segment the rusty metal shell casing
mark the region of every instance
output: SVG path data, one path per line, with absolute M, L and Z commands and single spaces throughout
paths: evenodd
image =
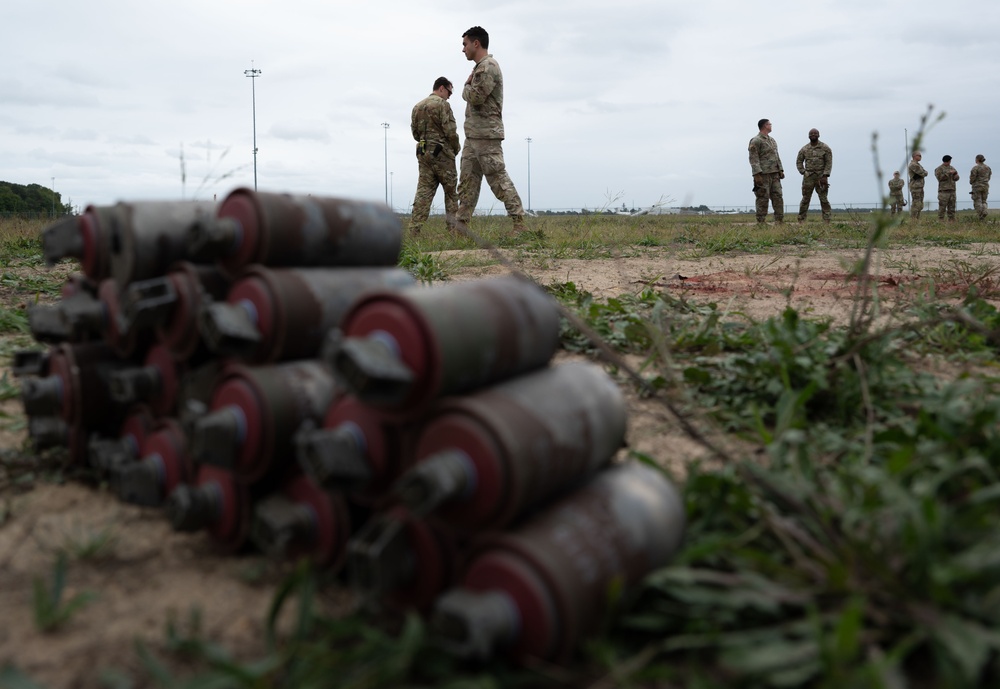
M 235 273 L 252 263 L 275 267 L 306 266 L 393 266 L 397 264 L 402 242 L 402 225 L 389 207 L 379 203 L 283 193 L 259 192 L 246 188 L 237 188 L 221 202 L 215 219 L 197 224 L 190 233 L 189 242 L 196 255 L 204 259 L 215 259 L 225 270 Z
M 318 356 L 329 329 L 339 326 L 344 315 L 360 295 L 371 290 L 396 290 L 413 286 L 415 281 L 411 273 L 397 268 L 304 268 L 272 269 L 256 266 L 249 269 L 232 286 L 224 303 L 209 304 L 202 312 L 201 323 L 202 334 L 209 347 L 218 353 L 232 355 L 251 363 L 266 363 Z
M 121 421 L 125 407 L 114 402 L 110 393 L 110 377 L 112 373 L 129 365 L 129 361 L 122 360 L 107 343 L 99 341 L 76 344 L 66 343 L 53 347 L 48 357 L 47 376 L 39 378 L 25 378 L 22 382 L 22 400 L 26 414 L 30 416 L 58 415 L 71 425 L 79 426 L 86 430 L 114 430 Z
M 414 424 L 403 424 L 393 421 L 351 396 L 344 396 L 330 406 L 321 428 L 302 428 L 296 435 L 296 454 L 300 465 L 308 476 L 318 485 L 328 490 L 342 491 L 363 502 L 372 502 L 382 496 L 399 475 L 412 464 L 415 437 L 417 430 Z
M 230 469 L 239 480 L 249 483 L 259 480 L 279 465 L 294 463 L 293 437 L 304 422 L 319 423 L 338 394 L 334 377 L 326 364 L 317 360 L 302 360 L 269 366 L 251 367 L 234 364 L 225 369 L 213 393 L 207 414 L 193 420 L 190 428 L 192 453 L 196 461 Z
M 82 215 L 61 218 L 43 230 L 42 235 L 43 254 L 47 264 L 52 265 L 64 258 L 74 258 L 79 260 L 82 272 L 91 280 L 97 281 L 110 277 L 110 229 L 113 224 L 113 206 L 87 206 Z
M 550 367 L 505 382 L 469 395 L 445 399 L 423 428 L 416 445 L 416 465 L 400 478 L 393 490 L 411 510 L 420 515 L 434 511 L 442 520 L 461 532 L 500 528 L 551 496 L 577 484 L 607 465 L 619 448 L 624 445 L 628 410 L 618 385 L 597 365 L 579 362 Z
M 589 483 L 545 509 L 513 532 L 494 534 L 474 546 L 461 586 L 443 595 L 435 605 L 429 626 L 442 644 L 460 656 L 486 658 L 498 652 L 518 660 L 530 657 L 552 661 L 565 661 L 584 638 L 598 631 L 609 610 L 609 591 L 614 586 L 632 587 L 653 570 L 665 566 L 680 546 L 685 526 L 684 499 L 662 473 L 635 461 L 599 472 Z
M 113 491 L 125 502 L 153 507 L 162 505 L 165 499 L 177 486 L 191 480 L 194 470 L 187 437 L 182 427 L 175 419 L 167 418 L 159 421 L 145 439 L 140 447 L 140 460 L 111 468 L 110 484 Z
M 194 484 L 179 484 L 169 495 L 165 504 L 165 510 L 172 527 L 178 531 L 193 531 L 206 530 L 221 552 L 230 553 L 240 550 L 246 543 L 249 535 L 252 501 L 248 488 L 228 470 L 208 465 L 201 465 L 198 469 Z
M 124 291 L 122 299 L 122 314 L 131 329 L 153 329 L 159 342 L 167 346 L 177 360 L 186 360 L 198 357 L 200 350 L 204 350 L 198 323 L 198 317 L 205 303 L 214 299 L 224 299 L 230 287 L 230 281 L 223 272 L 213 266 L 198 265 L 187 262 L 180 262 L 172 267 L 166 275 L 132 283 Z
M 297 474 L 285 482 L 277 492 L 259 501 L 254 505 L 249 538 L 263 552 L 271 557 L 281 559 L 295 559 L 308 557 L 320 568 L 336 568 L 343 560 L 351 530 L 350 514 L 345 499 L 340 495 L 319 489 L 304 474 Z
M 512 277 L 482 280 L 427 288 L 413 288 L 394 293 L 374 293 L 360 298 L 344 319 L 340 338 L 331 340 L 324 352 L 346 387 L 365 403 L 396 414 L 424 413 L 431 402 L 444 395 L 464 392 L 545 366 L 559 347 L 560 314 L 556 302 L 534 284 Z
M 109 243 L 110 251 L 110 274 L 120 285 L 125 286 L 136 280 L 142 280 L 163 275 L 174 262 L 189 259 L 188 238 L 190 228 L 201 219 L 213 218 L 216 208 L 215 201 L 155 201 L 121 202 L 112 207 Z
M 461 571 L 462 561 L 460 546 L 452 531 L 433 519 L 419 519 L 400 506 L 372 516 L 348 543 L 347 566 L 350 586 L 363 600 L 368 607 L 377 608 L 384 606 L 395 611 L 415 610 L 426 612 L 440 593 L 453 584 Z
M 184 371 L 183 365 L 177 362 L 167 348 L 161 344 L 149 348 L 142 366 L 124 368 L 112 373 L 109 381 L 111 396 L 116 402 L 126 405 L 141 402 L 148 404 L 156 416 L 168 416 L 176 411 L 180 389 L 180 381 Z
M 102 476 L 140 458 L 141 449 L 157 423 L 152 411 L 146 404 L 135 404 L 130 409 L 118 430 L 118 434 L 113 437 L 94 434 L 90 437 L 88 444 L 88 461 Z

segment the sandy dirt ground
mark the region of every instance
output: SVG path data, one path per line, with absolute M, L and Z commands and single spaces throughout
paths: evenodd
M 41 684 L 52 687 L 100 687 L 103 674 L 112 668 L 129 672 L 140 666 L 134 648 L 137 638 L 155 648 L 163 646 L 168 620 L 184 625 L 197 610 L 203 633 L 241 658 L 250 658 L 264 650 L 264 621 L 275 587 L 290 568 L 255 555 L 225 556 L 217 554 L 204 535 L 174 533 L 157 510 L 122 504 L 103 487 L 35 467 L 36 458 L 23 456 L 24 433 L 5 431 L 0 438 L 6 460 L 0 470 L 0 665 L 11 663 Z M 636 257 L 595 260 L 518 258 L 519 266 L 542 284 L 571 281 L 602 299 L 652 286 L 692 300 L 705 300 L 758 319 L 777 314 L 788 304 L 812 315 L 848 320 L 856 283 L 847 277 L 860 252 L 841 251 L 681 258 L 667 250 L 648 249 Z M 992 281 L 1000 245 L 968 249 L 912 248 L 879 252 L 874 263 L 880 293 L 886 304 L 921 287 L 927 277 L 974 275 Z M 688 437 L 657 399 L 641 399 L 625 385 L 630 411 L 629 444 L 682 475 L 685 464 L 706 454 L 700 445 Z M 33 591 L 40 581 L 50 586 L 56 556 L 62 550 L 70 556 L 64 601 L 80 593 L 93 593 L 95 598 L 55 632 L 40 632 L 34 618 Z M 500 266 L 447 270 L 454 280 L 506 273 Z M 324 594 L 324 606 L 333 613 L 351 605 L 344 591 L 332 590 Z M 0 411 L 14 422 L 22 415 L 18 402 L 7 402 Z M 439 257 L 446 267 L 459 256 L 446 252 Z

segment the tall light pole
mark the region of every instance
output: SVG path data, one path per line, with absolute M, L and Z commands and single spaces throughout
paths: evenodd
M 531 191 L 530 168 L 530 145 L 533 140 L 529 137 L 525 138 L 525 140 L 527 143 L 527 188 L 528 210 L 531 211 Z
M 389 186 L 387 162 L 387 131 L 391 124 L 384 122 L 380 124 L 384 130 L 384 161 L 385 183 L 385 201 L 388 206 L 389 203 Z
M 258 151 L 256 141 L 255 103 L 255 80 L 262 72 L 262 70 L 254 69 L 252 59 L 252 68 L 248 70 L 244 70 L 245 76 L 251 78 L 252 82 L 252 103 L 253 125 L 253 147 L 254 169 L 254 189 L 257 190 L 257 153 Z

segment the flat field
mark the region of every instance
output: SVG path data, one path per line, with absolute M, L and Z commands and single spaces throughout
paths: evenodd
M 742 216 L 593 216 L 532 217 L 529 232 L 512 237 L 500 218 L 474 219 L 472 229 L 495 248 L 485 248 L 431 220 L 418 239 L 407 238 L 401 263 L 428 284 L 523 272 L 554 294 L 607 343 L 617 358 L 607 366 L 620 382 L 629 404 L 629 447 L 621 453 L 656 463 L 684 486 L 689 509 L 688 538 L 675 566 L 655 575 L 595 644 L 569 667 L 533 666 L 526 674 L 481 676 L 482 667 L 428 670 L 419 630 L 399 642 L 357 625 L 351 596 L 329 576 L 318 591 L 295 589 L 307 606 L 284 605 L 274 625 L 279 641 L 269 640 L 267 619 L 277 593 L 304 579 L 301 569 L 255 555 L 219 556 L 204 536 L 174 533 L 158 511 L 120 503 L 85 471 L 66 467 L 58 451 L 36 456 L 29 450 L 16 379 L 0 378 L 0 667 L 0 684 L 28 679 L 51 687 L 158 686 L 249 686 L 391 686 L 471 681 L 476 686 L 617 686 L 972 686 L 986 686 L 998 677 L 998 562 L 975 538 L 998 545 L 994 495 L 1000 495 L 995 348 L 1000 341 L 1000 224 L 962 213 L 958 223 L 899 223 L 878 214 L 762 227 Z M 67 262 L 48 270 L 40 259 L 37 224 L 0 220 L 0 354 L 6 371 L 13 351 L 33 346 L 24 312 L 31 303 L 51 303 L 74 266 Z M 567 323 L 559 359 L 599 358 L 596 348 Z M 325 657 L 309 672 L 295 659 Z

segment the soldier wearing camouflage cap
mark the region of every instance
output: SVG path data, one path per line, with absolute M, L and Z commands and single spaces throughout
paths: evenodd
M 900 171 L 896 171 L 888 182 L 889 192 L 889 200 L 891 207 L 891 215 L 895 215 L 897 212 L 901 212 L 906 203 L 903 192 L 904 182 L 900 175 Z
M 945 219 L 946 212 L 949 223 L 955 221 L 956 201 L 956 187 L 955 183 L 960 179 L 957 170 L 949 164 L 952 158 L 949 154 L 942 157 L 942 164 L 933 170 L 938 183 L 938 197 L 939 207 L 938 216 L 939 220 Z
M 987 198 L 989 191 L 989 183 L 992 172 L 990 167 L 985 164 L 985 156 L 980 154 L 976 156 L 976 165 L 972 168 L 969 179 L 972 189 L 971 194 L 974 207 L 977 213 L 978 219 L 982 220 L 986 219 L 988 212 Z
M 428 218 L 431 204 L 440 184 L 444 191 L 446 222 L 449 227 L 453 226 L 458 210 L 457 184 L 458 180 L 455 160 L 460 148 L 456 122 L 448 101 L 453 91 L 452 83 L 446 77 L 439 77 L 434 83 L 432 93 L 414 106 L 411 113 L 411 132 L 417 143 L 416 153 L 418 161 L 419 177 L 411 215 L 410 232 L 417 235 Z
M 919 221 L 920 216 L 923 206 L 924 189 L 925 179 L 928 174 L 921 164 L 922 154 L 918 151 L 914 151 L 910 162 L 907 169 L 908 173 L 909 188 L 911 196 L 911 209 L 910 213 L 911 217 L 914 221 Z
M 459 222 L 468 224 L 477 204 L 484 175 L 495 196 L 504 203 L 508 214 L 512 219 L 514 232 L 525 231 L 524 210 L 519 196 L 505 168 L 502 146 L 504 127 L 502 119 L 503 97 L 503 77 L 497 61 L 487 51 L 489 43 L 488 33 L 481 27 L 475 25 L 463 34 L 463 52 L 469 61 L 474 61 L 475 65 L 464 86 L 462 96 L 467 103 L 464 125 L 466 140 L 462 155 L 459 185 Z
M 819 140 L 820 132 L 814 128 L 808 132 L 809 143 L 802 147 L 798 153 L 796 161 L 797 170 L 803 175 L 802 188 L 802 198 L 800 204 L 798 219 L 799 224 L 804 222 L 811 202 L 813 191 L 817 192 L 821 206 L 823 221 L 828 224 L 831 220 L 831 208 L 828 198 L 829 183 L 828 179 L 832 170 L 832 151 L 829 146 Z
M 779 223 L 783 222 L 783 198 L 780 180 L 785 177 L 778 152 L 777 142 L 769 136 L 772 129 L 771 122 L 765 118 L 758 121 L 759 134 L 751 139 L 748 146 L 750 163 L 754 182 L 753 191 L 756 197 L 756 218 L 758 223 L 764 223 L 767 215 L 769 198 L 772 205 L 775 221 Z

